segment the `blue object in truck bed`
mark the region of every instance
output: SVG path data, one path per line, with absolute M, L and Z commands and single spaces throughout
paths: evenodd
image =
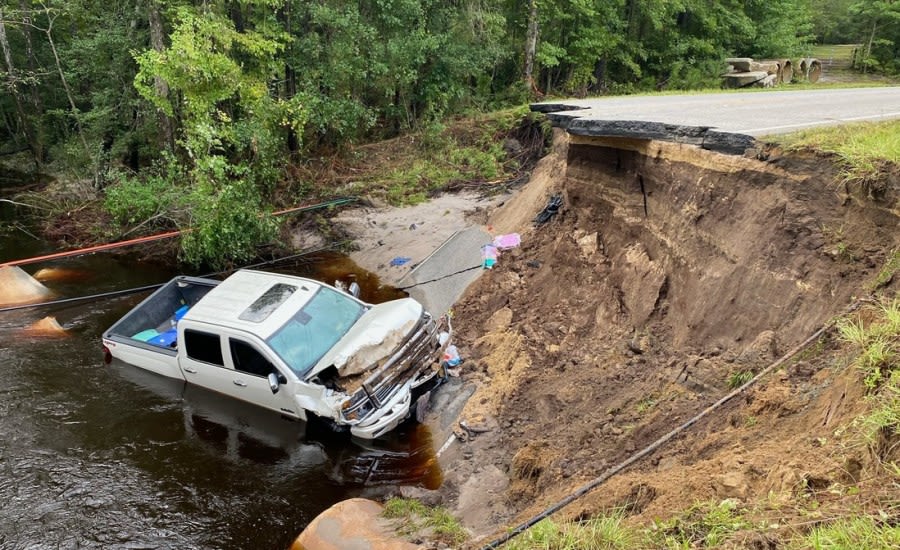
M 147 340 L 147 343 L 156 346 L 167 348 L 174 347 L 177 339 L 177 329 L 173 328 Z

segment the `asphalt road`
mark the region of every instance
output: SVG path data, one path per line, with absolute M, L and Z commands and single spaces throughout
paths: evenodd
M 766 91 L 669 95 L 628 96 L 565 100 L 533 104 L 532 109 L 550 112 L 552 106 L 567 106 L 581 109 L 556 113 L 560 117 L 584 118 L 601 121 L 639 121 L 712 128 L 722 132 L 748 135 L 753 137 L 792 132 L 806 128 L 850 122 L 882 120 L 900 118 L 900 86 L 875 88 Z

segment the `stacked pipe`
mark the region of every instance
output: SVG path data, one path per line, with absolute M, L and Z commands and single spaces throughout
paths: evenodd
M 808 81 L 811 83 L 816 83 L 820 78 L 822 74 L 822 64 L 818 59 L 812 58 L 802 58 L 799 62 L 799 66 L 800 78 Z
M 821 64 L 817 59 L 807 58 L 801 60 L 799 72 L 795 72 L 794 65 L 790 59 L 764 60 L 755 60 L 751 58 L 729 58 L 725 60 L 728 65 L 728 70 L 723 76 L 725 87 L 732 88 L 755 87 L 773 87 L 783 83 L 790 83 L 796 80 L 807 79 L 811 82 L 816 82 L 821 75 Z

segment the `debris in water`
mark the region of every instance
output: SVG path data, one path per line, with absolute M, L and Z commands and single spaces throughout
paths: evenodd
M 59 323 L 56 318 L 52 316 L 48 316 L 34 323 L 23 330 L 23 333 L 29 336 L 46 337 L 66 337 L 70 334 Z

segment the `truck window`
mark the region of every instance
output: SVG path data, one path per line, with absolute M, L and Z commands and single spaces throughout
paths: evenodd
M 272 372 L 278 373 L 274 366 L 255 348 L 248 343 L 240 340 L 233 339 L 229 339 L 230 348 L 233 362 L 236 370 L 266 378 Z
M 298 312 L 267 340 L 271 348 L 288 366 L 298 377 L 302 377 L 329 350 L 344 336 L 364 312 L 365 307 L 344 293 L 322 286 L 302 309 Z
M 217 335 L 189 329 L 185 329 L 185 347 L 187 355 L 190 359 L 220 366 L 224 365 L 219 336 Z

